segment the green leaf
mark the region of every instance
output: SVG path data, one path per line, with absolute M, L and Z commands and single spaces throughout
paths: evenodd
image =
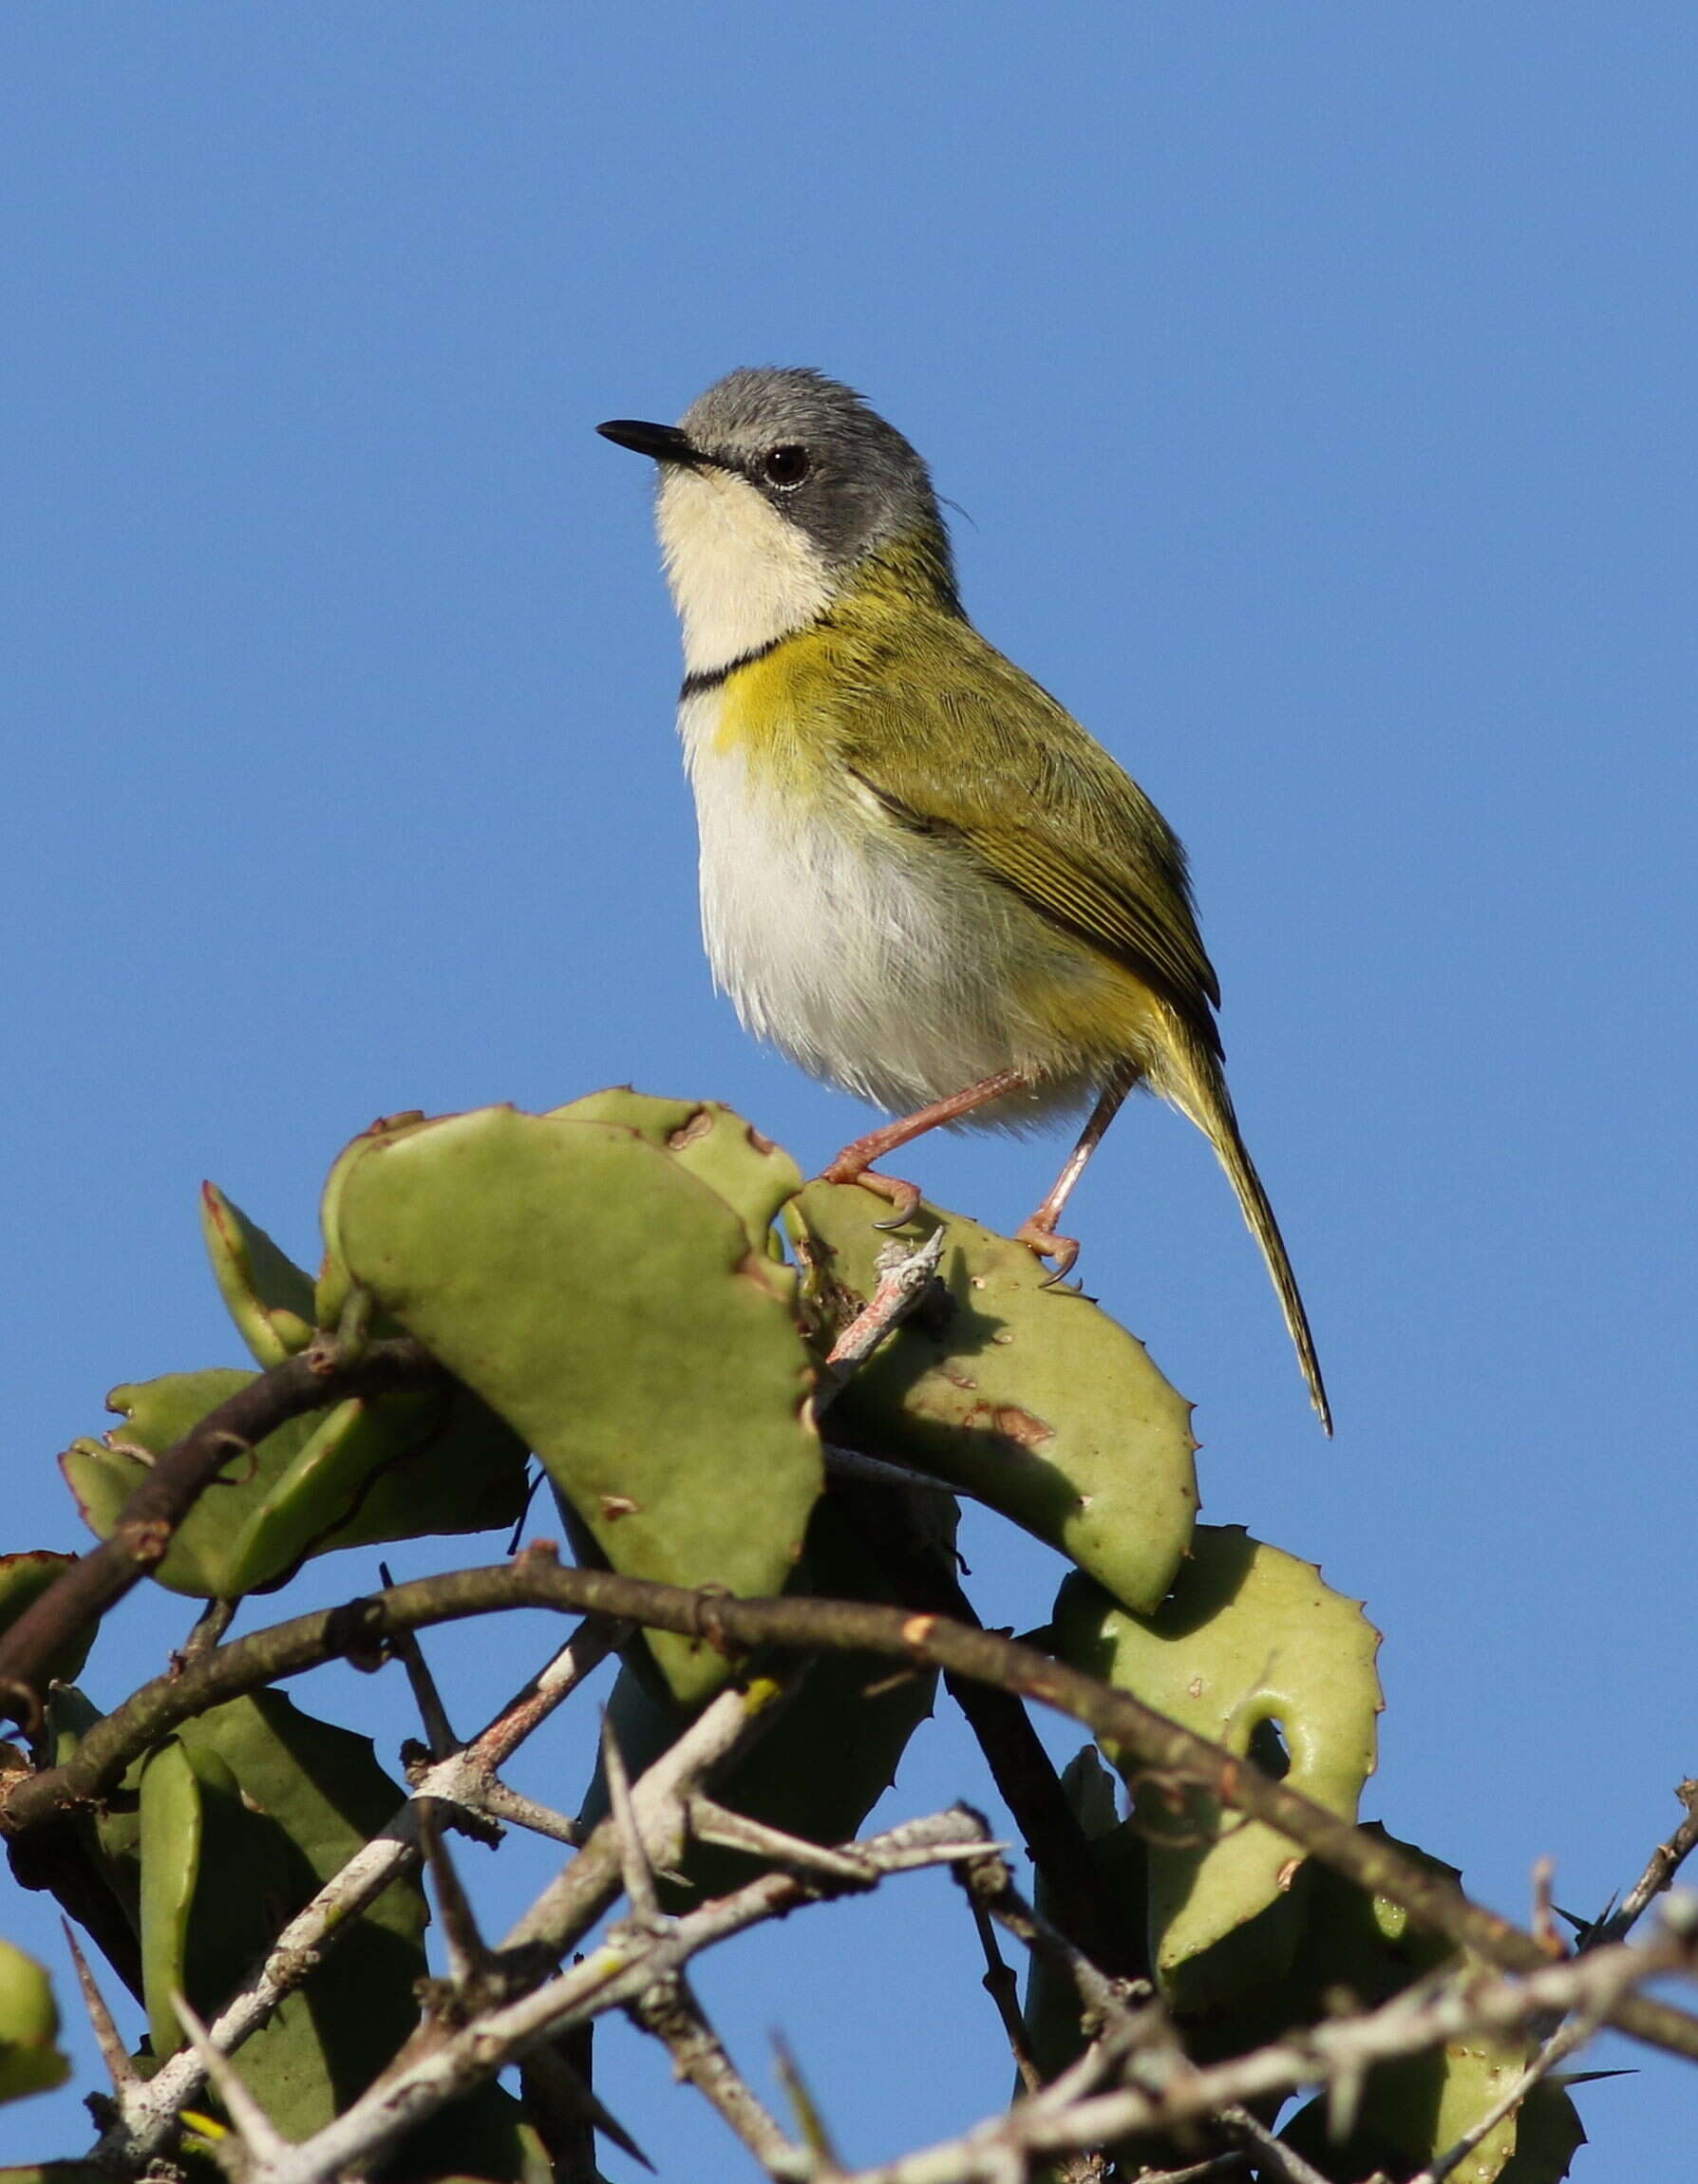
M 195 1597 L 227 1599 L 283 1584 L 308 1556 L 342 1548 L 439 1533 L 475 1531 L 513 1524 L 524 1504 L 526 1452 L 521 1442 L 469 1392 L 449 1387 L 419 1394 L 354 1400 L 286 1422 L 249 1454 L 235 1456 L 178 1527 L 164 1559 L 152 1573 L 167 1588 Z M 106 1537 L 149 1463 L 255 1376 L 241 1370 L 213 1368 L 116 1388 L 107 1400 L 125 1421 L 101 1442 L 80 1440 L 61 1458 L 61 1467 L 90 1529 Z
M 751 1246 L 747 1226 L 716 1192 L 627 1125 L 492 1108 L 356 1141 L 333 1170 L 325 1198 L 329 1302 L 357 1283 L 525 1437 L 616 1570 L 689 1587 L 716 1583 L 739 1593 L 776 1592 L 792 1574 L 822 1474 L 811 1408 L 812 1365 L 790 1308 L 788 1272 Z M 675 1695 L 693 1702 L 724 1682 L 726 1663 L 691 1640 L 652 1643 Z
M 0 1556 L 0 1633 L 7 1629 L 78 1557 L 49 1551 L 28 1551 Z M 82 1668 L 99 1626 L 97 1621 L 80 1627 L 44 1665 L 44 1679 L 70 1683 Z
M 1572 2099 L 1562 2084 L 1548 2080 L 1537 2086 L 1518 2113 L 1515 2152 L 1499 2175 L 1496 2184 L 1558 2184 L 1569 2175 L 1574 2157 L 1588 2138 Z
M 1368 2076 L 1355 2126 L 1344 2140 L 1329 2137 L 1326 2099 L 1311 2099 L 1281 2131 L 1278 2137 L 1328 2175 L 1352 2180 L 1380 2171 L 1394 2176 L 1411 2175 L 1448 2150 L 1509 2090 L 1533 2056 L 1533 2044 L 1474 2041 L 1376 2068 Z M 1518 2113 L 1500 2123 L 1449 2174 L 1458 2184 L 1561 2184 L 1586 2137 L 1571 2099 L 1561 2087 L 1548 2082 L 1538 2085 Z
M 1383 1704 L 1373 1661 L 1380 1639 L 1357 1604 L 1327 1588 L 1314 1566 L 1249 1537 L 1241 1528 L 1198 1527 L 1192 1551 L 1167 1601 L 1151 1615 L 1131 1615 L 1083 1576 L 1066 1579 L 1058 1597 L 1052 1634 L 1059 1654 L 1241 1756 L 1267 1723 L 1278 1723 L 1290 1758 L 1289 1786 L 1350 1819 L 1375 1759 L 1375 1719 Z M 1184 2009 L 1255 1978 L 1275 1977 L 1294 1947 L 1303 1921 L 1287 1897 L 1304 1855 L 1295 1843 L 1195 1788 L 1177 1799 L 1170 1784 L 1143 1778 L 1135 1759 L 1104 1746 L 1133 1789 L 1137 1818 L 1150 1839 L 1151 1930 L 1159 1976 Z
M 405 1793 L 376 1761 L 369 1740 L 306 1714 L 275 1691 L 262 1691 L 198 1716 L 150 1756 L 142 1777 L 142 1903 L 149 2016 L 157 2055 L 180 2044 L 169 1994 L 172 1982 L 209 2018 L 287 1922 L 400 1809 Z M 339 1938 L 320 1967 L 236 2053 L 235 2065 L 277 2129 L 297 2141 L 321 2127 L 364 2091 L 418 2024 L 416 1985 L 425 1975 L 424 1894 L 415 1873 L 393 1881 Z M 437 2116 L 385 2173 L 397 2180 L 458 2175 L 503 2184 L 536 2175 L 535 2148 L 517 2101 L 492 2082 Z
M 153 2053 L 161 2058 L 175 2051 L 183 2039 L 172 1997 L 180 1991 L 204 2013 L 237 1984 L 244 1969 L 261 1955 L 269 1940 L 267 1898 L 274 1903 L 282 1883 L 277 1843 L 245 1815 L 236 1780 L 215 1747 L 194 1751 L 174 1736 L 149 1753 L 141 1774 L 140 1826 L 142 1941 L 145 1999 Z
M 59 2017 L 47 1973 L 38 1962 L 9 1943 L 0 1939 L 0 2103 L 61 2085 L 69 2074 L 69 2062 L 57 2047 Z
M 142 1771 L 140 1825 L 142 1927 L 146 2002 L 154 2053 L 162 2058 L 182 2043 L 170 1995 L 179 1989 L 204 2017 L 213 2015 L 299 1909 L 400 1806 L 405 1793 L 377 1766 L 368 1741 L 305 1714 L 273 1691 L 211 1709 L 154 1749 Z M 284 2135 L 298 2138 L 322 2126 L 375 2076 L 417 2023 L 412 1986 L 424 1971 L 424 1900 L 415 1878 L 395 1882 L 364 1911 L 326 1962 L 241 2048 L 234 2061 L 244 2080 Z
M 66 1903 L 99 1946 L 126 1986 L 141 2000 L 143 1986 L 141 1951 L 139 1791 L 142 1761 L 139 1760 L 93 1803 L 79 1802 L 66 1817 L 86 1864 L 76 1902 Z M 104 1717 L 77 1686 L 58 1684 L 47 1693 L 44 1762 L 54 1767 L 68 1762 L 90 1729 Z
M 1094 1744 L 1085 1744 L 1060 1773 L 1061 1787 L 1093 1852 L 1096 1879 L 1136 1907 L 1136 1920 L 1142 1917 L 1147 1887 L 1142 1836 L 1119 1818 L 1116 1777 L 1104 1766 Z M 1086 2044 L 1078 1986 L 1064 1967 L 1045 1951 L 1035 1949 L 1029 1957 L 1023 2013 L 1033 2058 L 1047 2081 L 1078 2058 Z M 1041 1866 L 1034 1874 L 1034 1904 L 1041 1914 L 1050 1915 L 1053 1892 Z
M 1090 1300 L 1046 1285 L 1047 1272 L 1028 1249 L 961 1215 L 925 1206 L 910 1224 L 917 1235 L 944 1223 L 948 1234 L 940 1274 L 950 1300 L 945 1311 L 910 1319 L 850 1381 L 832 1407 L 832 1432 L 860 1447 L 911 1462 L 976 1497 L 1060 1551 L 1132 1607 L 1152 1610 L 1166 1592 L 1190 1539 L 1198 1503 L 1189 1404 L 1160 1375 L 1140 1344 Z M 874 1227 L 877 1210 L 864 1188 L 809 1183 L 787 1210 L 785 1222 L 806 1271 L 806 1292 L 829 1323 L 846 1320 L 877 1288 L 876 1253 L 889 1239 Z
M 1342 2143 L 1330 2139 L 1325 2099 L 1314 2099 L 1291 2118 L 1279 2135 L 1328 2174 L 1353 2179 L 1382 2167 L 1394 2176 L 1418 2171 L 1454 2145 L 1510 2088 L 1538 2050 L 1530 2038 L 1477 2039 L 1374 2068 L 1368 2074 L 1351 2131 Z M 1308 1892 L 1306 1928 L 1282 1995 L 1286 2009 L 1256 2037 L 1273 2037 L 1291 2023 L 1312 2020 L 1342 1997 L 1360 2008 L 1376 2007 L 1440 1968 L 1470 1962 L 1443 1937 L 1416 1925 L 1401 1906 L 1317 1865 Z M 1546 2081 L 1451 2174 L 1468 2184 L 1558 2184 L 1585 2136 L 1571 2099 L 1559 2084 Z M 1460 1883 L 1459 1870 L 1370 1823 L 1362 1830 L 1434 1873 Z
M 203 1236 L 220 1293 L 240 1334 L 261 1367 L 273 1366 L 308 1346 L 313 1335 L 313 1281 L 211 1182 L 201 1185 L 201 1211 Z
M 802 1189 L 802 1173 L 792 1158 L 731 1108 L 716 1101 L 679 1101 L 636 1093 L 627 1086 L 591 1094 L 553 1112 L 557 1119 L 606 1121 L 629 1128 L 717 1193 L 743 1219 L 753 1250 L 767 1251 L 773 1224 L 783 1205 Z

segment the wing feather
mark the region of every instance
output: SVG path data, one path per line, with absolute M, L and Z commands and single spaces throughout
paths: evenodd
M 919 635 L 881 644 L 839 684 L 833 709 L 846 765 L 899 823 L 954 839 L 988 874 L 1047 917 L 1123 965 L 1175 1006 L 1214 1048 L 1218 985 L 1198 932 L 1183 848 L 1144 793 L 1056 701 L 963 622 L 939 616 Z

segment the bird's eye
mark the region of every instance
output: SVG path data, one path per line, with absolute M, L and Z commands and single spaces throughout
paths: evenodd
M 767 482 L 782 489 L 791 488 L 801 483 L 807 476 L 810 468 L 810 460 L 807 450 L 799 444 L 784 444 L 769 450 L 763 460 L 763 473 Z

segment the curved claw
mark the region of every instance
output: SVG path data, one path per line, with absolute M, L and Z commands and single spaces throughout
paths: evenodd
M 911 1222 L 920 1203 L 922 1194 L 918 1186 L 903 1179 L 884 1176 L 870 1168 L 847 1169 L 840 1158 L 821 1171 L 820 1180 L 840 1184 L 858 1184 L 891 1202 L 895 1210 L 890 1216 L 872 1225 L 882 1232 L 899 1229 Z
M 1042 1226 L 1033 1218 L 1015 1231 L 1015 1239 L 1025 1244 L 1041 1259 L 1053 1259 L 1056 1265 L 1043 1287 L 1050 1290 L 1064 1284 L 1079 1256 L 1081 1246 L 1077 1239 L 1061 1235 Z

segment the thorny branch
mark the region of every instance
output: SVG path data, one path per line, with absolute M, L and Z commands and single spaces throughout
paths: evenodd
M 0 1833 L 21 1834 L 97 1796 L 170 1726 L 231 1697 L 340 1656 L 371 1666 L 386 1651 L 405 1658 L 426 1703 L 435 1760 L 414 1770 L 414 1797 L 290 1925 L 251 1984 L 206 2027 L 185 2011 L 191 2044 L 141 2083 L 106 2021 L 118 2116 L 96 2157 L 119 2175 L 168 2151 L 184 2104 L 210 2074 L 227 2104 L 255 2184 L 318 2184 L 368 2165 L 446 2101 L 608 2009 L 621 2008 L 655 2036 L 780 2184 L 1011 2184 L 1043 2159 L 1068 2175 L 1098 2175 L 1104 2143 L 1208 2120 L 1245 2153 L 1213 2154 L 1190 2174 L 1229 2175 L 1247 2154 L 1263 2175 L 1313 2184 L 1317 2173 L 1274 2139 L 1247 2105 L 1311 2086 L 1358 2081 L 1370 2065 L 1454 2041 L 1568 2021 L 1495 2110 L 1415 2181 L 1435 2184 L 1602 2022 L 1698 2060 L 1698 2019 L 1633 1991 L 1651 1977 L 1694 1970 L 1696 1912 L 1680 1898 L 1650 1947 L 1628 1949 L 1623 1938 L 1698 1841 L 1698 1785 L 1681 1786 L 1689 1814 L 1618 1909 L 1593 1923 L 1573 1960 L 1554 1965 L 1541 1940 L 1474 1904 L 1451 1884 L 1123 1693 L 972 1624 L 958 1586 L 923 1588 L 920 1612 L 818 1599 L 742 1600 L 557 1566 L 545 1542 L 512 1565 L 418 1581 L 222 1646 L 209 1627 L 172 1669 L 94 1729 L 65 1766 L 16 1779 L 0 1800 Z M 1030 1911 L 975 1817 L 958 1809 L 835 1851 L 781 1836 L 716 1805 L 705 1786 L 780 1690 L 769 1676 L 726 1691 L 633 1786 L 616 1782 L 613 1812 L 483 1965 L 519 1967 L 464 2023 L 425 2022 L 378 2083 L 306 2145 L 284 2142 L 243 2092 L 225 2059 L 307 1975 L 358 1911 L 419 1856 L 421 1800 L 510 1817 L 572 1841 L 574 1825 L 508 1791 L 494 1770 L 632 1625 L 690 1636 L 730 1657 L 861 1650 L 945 1671 L 1029 1833 L 1045 1828 L 1048 1783 L 1013 1742 L 1023 1701 L 1038 1699 L 1177 1778 L 1198 1782 L 1494 1967 L 1465 1967 L 1384 2005 L 1202 2069 L 1186 2061 L 1145 1988 L 1105 1976 L 1099 1934 L 1085 1949 Z M 959 2137 L 870 2170 L 843 2170 L 821 2134 L 792 2141 L 740 2076 L 689 1987 L 683 1968 L 699 1950 L 807 1902 L 939 1862 L 968 1880 L 1012 2045 L 1024 2050 L 988 1920 L 1066 1967 L 1098 2036 L 1081 2061 L 1047 2087 L 1027 2067 L 1028 2099 Z M 256 1378 L 151 1466 L 104 1543 L 76 1564 L 0 1639 L 0 1700 L 33 1732 L 42 1662 L 152 1569 L 201 1489 L 289 1417 L 354 1395 L 432 1385 L 445 1377 L 417 1344 L 388 1341 L 344 1360 L 328 1345 Z M 418 1629 L 523 1604 L 583 1611 L 592 1618 L 535 1683 L 469 1743 L 455 1750 L 412 1647 Z M 691 1833 L 775 1856 L 779 1870 L 678 1919 L 661 1915 L 651 1875 L 679 1862 Z M 838 1339 L 822 1403 L 921 1298 L 934 1272 L 936 1239 L 888 1258 L 875 1300 Z M 548 1973 L 603 1917 L 625 1886 L 632 1912 L 570 1970 Z M 906 1476 L 871 1459 L 840 1463 L 850 1494 Z
M 560 1564 L 540 1541 L 509 1563 L 414 1580 L 335 1610 L 318 1610 L 236 1641 L 144 1687 L 93 1728 L 64 1766 L 14 1780 L 0 1805 L 0 1832 L 15 1833 L 100 1791 L 140 1752 L 181 1721 L 220 1702 L 355 1650 L 368 1660 L 391 1634 L 524 1605 L 595 1613 L 689 1637 L 735 1657 L 769 1647 L 782 1652 L 869 1652 L 965 1676 L 1050 1706 L 1179 1779 L 1204 1785 L 1227 1805 L 1271 1825 L 1346 1877 L 1400 1904 L 1419 1924 L 1506 1970 L 1536 1970 L 1551 1958 L 1530 1933 L 1469 1899 L 1456 1884 L 1132 1697 L 1018 1642 L 945 1618 L 862 1603 L 804 1597 L 745 1599 Z M 1645 1996 L 1625 1993 L 1610 2019 L 1624 2032 L 1698 2061 L 1698 2017 Z
M 539 1673 L 470 1743 L 423 1771 L 406 1804 L 286 1924 L 255 1975 L 227 2002 L 208 2029 L 209 2043 L 223 2054 L 233 2053 L 317 1967 L 325 1951 L 353 1929 L 354 1920 L 393 1880 L 418 1863 L 420 1800 L 432 1799 L 479 1813 L 499 1767 L 612 1650 L 622 1627 L 598 1621 L 583 1625 Z M 205 2080 L 200 2053 L 190 2045 L 170 2058 L 148 2081 L 119 2086 L 118 2119 L 101 2141 L 100 2156 L 116 2165 L 144 2162 L 164 2148 L 175 2127 L 175 2118 Z
M 1549 2010 L 1580 2010 L 1601 2020 L 1642 1982 L 1673 1971 L 1692 1972 L 1698 1962 L 1691 1932 L 1671 1927 L 1644 1949 L 1615 1945 L 1516 1980 L 1463 1969 L 1437 1986 L 1414 1986 L 1375 2010 L 1314 2027 L 1210 2067 L 1179 2062 L 1159 2090 L 1127 2083 L 1098 2091 L 1091 2083 L 1093 2053 L 1038 2095 L 954 2138 L 889 2162 L 851 2172 L 816 2165 L 779 2172 L 792 2184 L 1003 2184 L 1035 2160 L 1205 2119 L 1267 2099 L 1361 2076 L 1374 2065 L 1467 2039 L 1518 2033 Z
M 1509 2090 L 1453 2144 L 1411 2180 L 1409 2184 L 1441 2184 L 1494 2130 L 1519 2108 L 1536 2087 L 1591 2039 L 1598 2027 L 1594 2019 L 1582 2009 L 1551 2032 L 1531 2062 Z M 1675 1792 L 1686 1810 L 1686 1817 L 1672 1835 L 1653 1851 L 1639 1879 L 1617 1907 L 1604 1913 L 1580 1934 L 1575 1950 L 1579 1955 L 1625 1940 L 1656 1895 L 1668 1890 L 1684 1860 L 1698 1844 L 1698 1780 L 1685 1779 Z
M 40 1682 L 46 1666 L 69 1639 L 111 1607 L 162 1559 L 176 1527 L 218 1473 L 295 1415 L 351 1398 L 450 1384 L 437 1361 L 410 1338 L 372 1342 L 349 1363 L 315 1347 L 267 1370 L 213 1410 L 149 1467 L 124 1504 L 108 1537 L 70 1565 L 0 1636 L 0 1704 L 4 1712 L 32 1727 L 41 1712 Z
M 368 2163 L 451 2099 L 478 2085 L 537 2041 L 609 2009 L 631 2007 L 657 1982 L 675 1976 L 691 1958 L 712 1945 L 844 1888 L 823 1877 L 774 1873 L 651 1929 L 616 1928 L 576 1964 L 537 1987 L 459 2026 L 363 2094 L 334 2122 L 263 2168 L 253 2184 L 330 2184 L 353 2162 Z M 855 1845 L 869 1880 L 982 1855 L 988 1844 L 984 1823 L 962 1809 L 904 1824 Z M 655 1816 L 661 1833 L 683 1824 L 682 1806 Z M 638 1811 L 652 1767 L 632 1793 Z

